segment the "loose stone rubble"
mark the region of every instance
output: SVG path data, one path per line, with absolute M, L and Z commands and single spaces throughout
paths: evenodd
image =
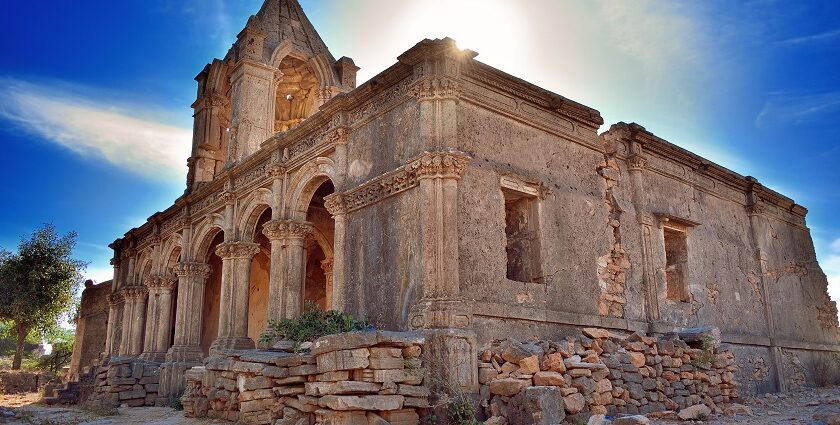
M 726 345 L 720 344 L 692 349 L 686 342 L 675 337 L 658 339 L 637 333 L 626 336 L 600 329 L 584 328 L 582 335 L 559 341 L 543 341 L 519 342 L 512 338 L 493 342 L 481 349 L 479 361 L 480 403 L 491 423 L 531 423 L 548 424 L 563 420 L 563 412 L 583 418 L 599 414 L 668 412 L 671 417 L 678 411 L 692 419 L 704 412 L 722 412 L 726 404 L 738 399 L 739 395 L 734 376 L 736 368 L 733 356 Z M 560 412 L 552 412 L 539 406 L 559 406 Z M 523 421 L 523 409 L 529 417 Z M 553 404 L 545 398 L 556 398 Z
M 419 424 L 418 408 L 428 407 L 429 389 L 423 385 L 425 372 L 421 358 L 424 339 L 419 334 L 376 331 L 348 333 L 328 336 L 314 342 L 309 352 L 295 353 L 251 350 L 247 351 L 227 351 L 210 357 L 205 366 L 187 370 L 187 387 L 182 399 L 185 416 L 215 418 L 249 424 L 289 425 L 294 424 Z

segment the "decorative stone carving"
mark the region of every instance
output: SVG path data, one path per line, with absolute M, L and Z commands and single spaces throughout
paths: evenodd
M 325 207 L 330 214 L 335 217 L 336 216 L 343 215 L 347 213 L 347 203 L 342 193 L 332 193 L 334 194 L 327 195 L 324 199 L 324 203 Z
M 348 130 L 344 128 L 336 128 L 328 133 L 326 136 L 326 140 L 331 144 L 340 145 L 346 144 L 347 140 Z
M 627 159 L 628 169 L 631 171 L 641 171 L 646 167 L 647 163 L 647 159 L 640 155 L 632 155 Z
M 747 212 L 750 216 L 759 215 L 766 213 L 766 207 L 759 198 L 753 203 L 745 206 Z
M 275 179 L 282 178 L 286 171 L 284 167 L 280 165 L 275 164 L 267 168 L 265 174 L 270 178 Z
M 111 265 L 115 268 L 119 268 L 120 266 L 120 261 L 122 261 L 118 258 L 114 258 L 110 259 L 110 265 Z
M 454 152 L 426 152 L 407 166 L 409 170 L 420 178 L 460 178 L 470 158 L 462 153 Z
M 312 224 L 307 222 L 290 220 L 272 220 L 263 225 L 263 233 L 269 240 L 273 240 L 285 238 L 292 238 L 305 239 L 312 234 L 314 228 Z
M 409 94 L 421 100 L 431 100 L 454 99 L 459 99 L 461 92 L 461 88 L 458 81 L 448 78 L 426 78 L 418 81 L 411 87 Z
M 108 295 L 108 300 L 109 306 L 116 306 L 123 303 L 124 299 L 123 294 L 119 293 L 120 292 L 116 292 Z
M 239 242 L 227 242 L 219 245 L 214 253 L 223 259 L 234 259 L 251 258 L 258 253 L 260 249 L 260 245 L 255 243 Z
M 226 204 L 231 204 L 235 201 L 236 197 L 236 193 L 231 191 L 225 191 L 220 195 L 220 199 Z
M 129 286 L 122 289 L 123 297 L 127 300 L 143 300 L 148 292 L 148 289 L 144 286 Z
M 177 277 L 173 276 L 156 276 L 150 280 L 147 284 L 150 290 L 165 290 L 172 291 L 177 283 Z
M 208 264 L 193 262 L 185 262 L 177 264 L 173 267 L 173 271 L 177 277 L 195 277 L 208 278 L 212 269 Z

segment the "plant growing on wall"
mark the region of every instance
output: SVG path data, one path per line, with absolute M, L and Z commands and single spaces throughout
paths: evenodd
M 46 225 L 33 233 L 29 239 L 21 239 L 16 254 L 0 249 L 0 319 L 10 321 L 16 338 L 16 347 L 12 368 L 20 370 L 26 336 L 32 331 L 36 331 L 43 339 L 58 329 L 61 318 L 66 315 L 74 304 L 78 287 L 82 279 L 81 272 L 87 264 L 72 258 L 72 251 L 76 242 L 76 234 L 72 232 L 60 237 L 52 225 Z
M 266 330 L 261 336 L 260 341 L 265 343 L 280 339 L 293 341 L 295 350 L 299 350 L 303 342 L 312 341 L 323 336 L 345 332 L 369 330 L 373 328 L 367 321 L 354 319 L 351 315 L 332 310 L 324 311 L 311 301 L 307 301 L 303 314 L 293 319 L 270 320 Z

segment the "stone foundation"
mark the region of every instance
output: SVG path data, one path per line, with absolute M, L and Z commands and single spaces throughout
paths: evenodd
M 428 406 L 429 389 L 423 385 L 425 371 L 422 366 L 423 337 L 418 334 L 376 331 L 348 333 L 328 336 L 315 341 L 308 353 L 291 353 L 253 350 L 221 352 L 209 359 L 204 366 L 190 369 L 186 374 L 186 389 L 182 398 L 185 416 L 216 418 L 250 424 L 265 424 L 284 425 L 317 423 L 327 425 L 362 424 L 419 424 L 419 410 Z
M 714 412 L 722 411 L 722 405 L 733 401 L 739 397 L 734 375 L 736 371 L 734 357 L 727 346 L 708 341 L 705 348 L 693 348 L 677 337 L 656 339 L 639 334 L 622 335 L 601 329 L 585 328 L 582 335 L 561 341 L 540 341 L 521 343 L 512 339 L 494 342 L 482 348 L 479 360 L 480 403 L 490 423 L 552 423 L 543 420 L 562 421 L 565 414 L 576 415 L 627 413 L 631 414 L 681 410 L 703 403 Z
M 134 358 L 112 358 L 99 367 L 96 374 L 94 383 L 95 389 L 91 399 L 108 403 L 116 406 L 125 404 L 130 407 L 149 406 L 155 405 L 158 400 L 160 364 L 141 360 Z

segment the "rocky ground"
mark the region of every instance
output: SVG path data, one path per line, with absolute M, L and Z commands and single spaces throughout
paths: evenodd
M 747 413 L 729 414 L 710 414 L 706 421 L 682 421 L 678 419 L 658 418 L 651 418 L 649 423 L 654 424 L 740 424 L 760 425 L 779 424 L 840 425 L 840 387 L 810 389 L 775 395 L 768 395 L 742 400 L 747 409 L 740 409 Z M 133 408 L 121 408 L 113 412 L 104 412 L 77 407 L 51 406 L 37 404 L 38 393 L 17 395 L 0 395 L 0 423 L 11 424 L 42 425 L 73 425 L 80 424 L 103 425 L 148 425 L 201 424 L 224 423 L 219 421 L 203 420 L 184 418 L 182 414 L 169 408 L 157 407 Z

